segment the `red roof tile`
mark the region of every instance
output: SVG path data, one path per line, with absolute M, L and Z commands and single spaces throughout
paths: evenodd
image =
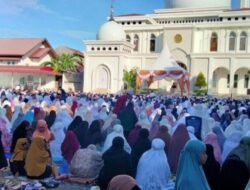
M 30 58 L 37 59 L 42 57 L 48 53 L 51 49 L 49 48 L 39 48 L 38 50 L 33 53 L 30 57 Z
M 52 68 L 51 67 L 41 66 L 27 66 L 11 65 L 0 65 L 0 72 L 5 72 L 22 73 L 31 73 L 46 74 L 51 75 L 60 76 L 63 74 L 55 72 L 54 72 Z
M 22 56 L 24 55 L 31 50 L 40 43 L 41 43 L 47 40 L 43 39 L 44 38 L 26 38 L 28 39 L 22 38 L 0 38 L 0 56 L 14 56 L 12 55 L 18 56 Z
M 0 55 L 0 61 L 18 61 L 22 58 L 20 57 L 1 57 Z

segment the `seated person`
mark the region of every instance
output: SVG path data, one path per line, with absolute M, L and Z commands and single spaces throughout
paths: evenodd
M 25 167 L 24 167 L 28 177 L 32 179 L 42 179 L 50 177 L 52 174 L 56 177 L 58 177 L 58 175 L 57 170 L 55 166 L 52 162 L 52 160 L 50 152 L 47 141 L 44 138 L 40 137 L 36 137 L 34 138 L 33 138 L 30 146 L 28 150 L 25 162 Z
M 70 173 L 75 177 L 80 177 L 86 179 L 87 181 L 91 181 L 97 178 L 101 169 L 103 166 L 103 162 L 101 153 L 100 153 L 96 150 L 96 146 L 91 144 L 87 148 L 83 149 L 79 149 L 75 154 L 70 164 Z
M 10 162 L 10 169 L 13 175 L 16 176 L 26 176 L 26 173 L 24 169 L 25 161 L 25 159 L 29 145 L 27 138 L 22 138 L 18 139 L 14 149 L 14 151 L 11 157 Z
M 98 183 L 101 188 L 106 190 L 107 187 L 112 178 L 116 176 L 117 175 L 124 174 L 132 176 L 132 167 L 130 155 L 124 149 L 124 141 L 122 137 L 115 137 L 112 142 L 112 146 L 106 151 L 104 153 L 102 157 L 104 161 L 104 165 L 100 172 L 98 179 Z

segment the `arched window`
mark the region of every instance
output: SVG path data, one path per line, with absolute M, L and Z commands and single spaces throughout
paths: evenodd
M 210 51 L 217 51 L 218 39 L 218 37 L 216 33 L 212 33 L 212 35 L 210 41 Z
M 127 42 L 131 42 L 131 37 L 128 35 L 126 35 L 126 40 Z
M 246 49 L 247 40 L 247 36 L 246 32 L 241 32 L 240 37 L 240 51 L 245 51 Z
M 134 51 L 138 51 L 139 49 L 139 36 L 136 34 L 134 37 L 134 42 L 135 48 L 134 46 Z
M 234 51 L 236 47 L 236 33 L 235 32 L 231 32 L 229 38 L 229 51 Z
M 156 36 L 153 34 L 151 34 L 150 41 L 150 52 L 155 52 L 156 50 Z

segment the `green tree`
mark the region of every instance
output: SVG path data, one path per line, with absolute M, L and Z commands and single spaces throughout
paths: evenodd
M 63 54 L 59 56 L 58 56 L 50 61 L 45 62 L 41 65 L 46 66 L 51 66 L 55 72 L 66 72 L 68 71 L 75 72 L 77 71 L 79 67 L 83 67 L 83 61 L 80 56 L 79 56 L 75 54 Z
M 195 86 L 194 93 L 199 96 L 202 96 L 207 94 L 207 85 L 206 80 L 204 74 L 200 72 L 197 77 L 195 84 Z
M 135 90 L 136 84 L 136 79 L 137 73 L 136 68 L 133 68 L 133 69 L 129 71 L 125 70 L 123 72 L 123 80 L 128 86 L 130 88 L 134 90 Z

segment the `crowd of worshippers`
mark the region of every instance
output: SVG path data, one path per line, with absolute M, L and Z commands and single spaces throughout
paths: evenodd
M 128 94 L 114 95 L 80 94 L 68 94 L 62 90 L 56 93 L 52 92 L 28 92 L 2 89 L 0 93 L 1 97 L 0 108 L 0 168 L 9 167 L 14 176 L 25 176 L 31 179 L 42 179 L 52 177 L 59 179 L 63 175 L 87 181 L 94 181 L 102 190 L 172 190 L 244 190 L 248 185 L 250 170 L 250 99 L 235 100 L 227 98 L 221 99 L 213 97 L 191 97 L 161 96 L 152 93 L 148 95 L 132 95 Z M 52 162 L 56 159 L 61 161 L 60 167 Z M 6 155 L 11 155 L 7 160 Z

